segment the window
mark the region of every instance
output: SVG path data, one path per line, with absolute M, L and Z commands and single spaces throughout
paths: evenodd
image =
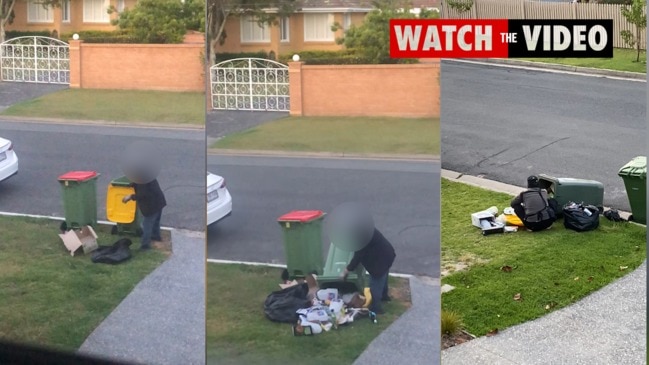
M 53 12 L 51 6 L 45 7 L 40 3 L 35 0 L 29 0 L 27 12 L 28 22 L 41 23 L 49 23 L 53 22 Z
M 334 33 L 331 29 L 333 22 L 333 14 L 304 14 L 304 41 L 335 41 Z
M 265 23 L 261 28 L 255 18 L 250 16 L 245 16 L 240 18 L 241 30 L 241 42 L 263 42 L 265 43 L 270 42 L 270 33 L 268 27 Z
M 124 11 L 125 9 L 125 0 L 118 0 L 117 11 L 120 12 Z
M 343 30 L 347 30 L 351 27 L 352 23 L 352 20 L 351 13 L 345 13 L 343 19 Z
M 108 15 L 109 0 L 83 0 L 83 21 L 87 23 L 110 23 L 109 13 Z
M 63 0 L 61 3 L 62 17 L 62 21 L 68 23 L 70 22 L 70 0 Z
M 289 22 L 289 18 L 287 17 L 283 17 L 280 21 L 280 41 L 283 42 L 288 42 L 290 38 L 289 34 L 290 34 Z

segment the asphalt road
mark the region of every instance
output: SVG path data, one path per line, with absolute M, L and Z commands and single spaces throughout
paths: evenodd
M 57 177 L 70 170 L 95 170 L 101 174 L 97 184 L 98 219 L 105 219 L 105 208 L 106 190 L 111 180 L 121 176 L 119 165 L 120 152 L 133 141 L 146 140 L 156 144 L 165 163 L 158 179 L 166 195 L 168 205 L 163 214 L 162 225 L 199 231 L 203 231 L 205 222 L 205 136 L 203 131 L 97 126 L 43 124 L 3 121 L 0 116 L 0 135 L 13 141 L 19 160 L 19 174 L 0 184 L 0 211 L 43 215 L 60 216 L 64 214 L 59 183 Z
M 441 74 L 442 167 L 470 175 L 483 175 L 487 178 L 524 187 L 528 175 L 540 173 L 561 177 L 568 177 L 599 180 L 605 187 L 605 204 L 624 210 L 630 209 L 622 179 L 617 174 L 620 168 L 634 157 L 647 155 L 646 83 L 525 70 L 444 61 Z
M 322 210 L 329 213 L 337 205 L 346 201 L 368 201 L 372 209 L 377 227 L 395 246 L 397 258 L 393 268 L 394 272 L 439 277 L 439 219 L 440 215 L 439 194 L 439 162 L 419 162 L 337 159 L 321 159 L 219 156 L 208 155 L 208 171 L 224 176 L 233 198 L 233 215 L 208 228 L 208 257 L 215 259 L 278 263 L 285 263 L 281 228 L 277 222 L 279 216 L 293 210 Z M 323 255 L 328 248 L 327 244 L 323 249 Z

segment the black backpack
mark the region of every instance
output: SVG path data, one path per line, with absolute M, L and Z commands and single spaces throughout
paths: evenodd
M 300 309 L 308 308 L 312 305 L 307 298 L 309 290 L 308 283 L 302 283 L 271 293 L 264 302 L 264 312 L 267 318 L 274 322 L 291 323 L 295 323 L 299 317 L 296 312 Z
M 599 219 L 600 213 L 597 207 L 590 205 L 577 204 L 573 202 L 570 202 L 563 207 L 564 227 L 578 232 L 582 232 L 594 230 L 599 227 Z

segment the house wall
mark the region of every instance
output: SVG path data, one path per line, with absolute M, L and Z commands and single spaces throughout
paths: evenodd
M 70 88 L 107 89 L 152 90 L 173 91 L 205 91 L 204 53 L 205 48 L 204 41 L 178 44 L 86 44 L 81 41 L 70 40 Z
M 440 117 L 440 84 L 439 79 L 440 63 L 429 60 L 427 63 L 415 64 L 383 65 L 305 65 L 301 62 L 289 62 L 290 102 L 290 114 L 294 116 L 377 116 L 400 117 Z
M 227 36 L 224 44 L 216 47 L 216 53 L 232 53 L 255 52 L 261 51 L 268 52 L 273 51 L 277 55 L 304 51 L 321 50 L 325 51 L 330 50 L 339 50 L 344 48 L 344 46 L 336 44 L 335 40 L 330 42 L 304 42 L 304 14 L 300 13 L 296 13 L 289 17 L 289 42 L 280 42 L 280 33 L 278 25 L 270 26 L 270 41 L 265 43 L 242 43 L 241 38 L 240 19 L 237 17 L 232 17 L 228 19 L 225 29 Z M 352 13 L 351 19 L 352 24 L 359 25 L 362 23 L 365 17 L 366 13 Z M 334 13 L 334 22 L 343 23 L 344 13 Z M 343 36 L 344 32 L 342 29 L 335 33 L 335 38 L 339 38 Z
M 62 10 L 59 6 L 53 9 L 53 22 L 49 23 L 32 23 L 28 22 L 27 7 L 27 1 L 17 1 L 14 8 L 15 16 L 13 23 L 7 26 L 5 30 L 34 31 L 41 31 L 45 30 L 51 33 L 55 30 L 58 35 L 65 33 L 90 30 L 109 31 L 117 29 L 117 27 L 108 23 L 83 23 L 83 0 L 74 0 L 69 4 L 71 5 L 70 14 L 70 22 L 66 23 L 62 22 Z M 137 0 L 125 0 L 125 8 L 131 8 L 136 4 Z M 118 19 L 118 14 L 114 13 L 109 17 L 112 19 Z M 110 4 L 117 7 L 117 0 L 111 0 Z

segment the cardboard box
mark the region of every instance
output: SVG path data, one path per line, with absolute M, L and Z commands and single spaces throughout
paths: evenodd
M 64 233 L 59 235 L 63 241 L 64 244 L 71 254 L 72 257 L 79 248 L 83 248 L 84 254 L 90 253 L 98 248 L 97 240 L 98 236 L 96 234 L 94 230 L 91 226 L 85 226 L 80 230 L 70 230 Z

